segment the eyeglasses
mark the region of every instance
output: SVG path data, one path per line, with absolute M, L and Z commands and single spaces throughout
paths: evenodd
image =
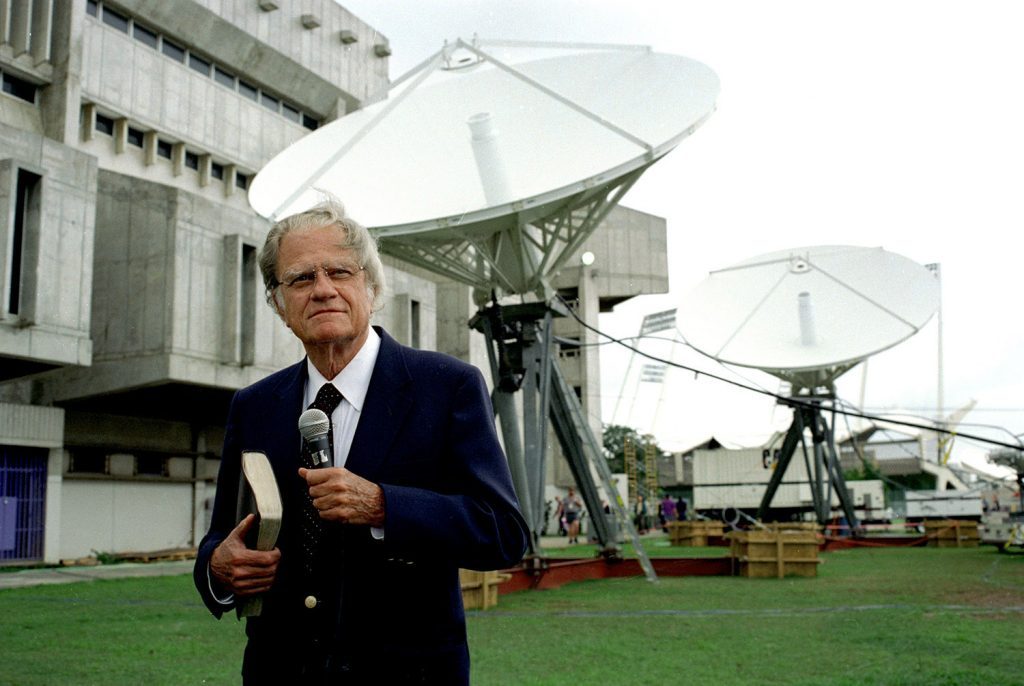
M 356 276 L 359 272 L 363 271 L 364 267 L 352 265 L 321 265 L 307 271 L 286 273 L 278 283 L 290 289 L 297 291 L 311 290 L 315 284 L 317 271 L 321 272 L 334 286 L 339 286 Z

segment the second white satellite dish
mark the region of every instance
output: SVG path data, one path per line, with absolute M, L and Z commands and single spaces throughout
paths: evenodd
M 777 252 L 757 257 L 712 273 L 685 298 L 677 313 L 677 324 L 690 345 L 720 361 L 763 370 L 792 381 L 809 378 L 805 372 L 836 370 L 833 374 L 810 376 L 827 381 L 869 356 L 893 346 L 921 330 L 939 306 L 939 284 L 928 269 L 907 258 L 881 249 L 847 246 L 819 246 Z

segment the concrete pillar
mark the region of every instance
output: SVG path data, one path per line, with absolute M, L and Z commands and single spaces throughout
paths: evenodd
M 147 166 L 151 166 L 157 162 L 157 150 L 158 136 L 157 132 L 151 130 L 144 133 L 143 143 L 144 163 Z
M 51 47 L 49 58 L 52 69 L 52 81 L 48 87 L 40 91 L 40 105 L 45 135 L 59 142 L 73 145 L 79 136 L 79 109 L 81 105 L 82 40 L 86 10 L 86 0 L 62 0 L 57 12 L 51 12 L 52 22 L 50 29 L 52 38 L 46 41 Z M 94 119 L 83 123 L 88 124 L 90 137 L 95 123 Z M 50 5 L 52 0 L 44 4 Z
M 50 53 L 53 9 L 52 0 L 33 0 L 31 26 L 31 44 L 30 48 L 34 63 L 37 65 L 48 62 L 50 58 Z
M 30 44 L 31 28 L 31 0 L 11 0 L 10 21 L 10 41 L 15 57 L 27 52 Z
M 199 185 L 204 188 L 208 186 L 212 177 L 211 176 L 212 157 L 208 154 L 199 156 L 199 166 L 198 170 L 199 178 Z
M 128 121 L 126 118 L 115 119 L 113 135 L 114 149 L 115 153 L 122 154 L 125 150 L 127 143 Z
M 61 512 L 63 475 L 65 459 L 65 452 L 63 448 L 50 448 L 48 458 L 46 483 L 43 561 L 48 564 L 55 564 L 59 562 L 61 546 Z
M 224 179 L 223 177 L 224 193 L 224 197 L 231 197 L 234 193 L 236 189 L 237 166 L 233 164 L 229 164 L 224 166 Z

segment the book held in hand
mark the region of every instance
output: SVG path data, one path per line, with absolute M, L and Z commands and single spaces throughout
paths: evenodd
M 238 508 L 238 522 L 250 513 L 257 514 L 257 520 L 249 531 L 246 542 L 248 547 L 262 551 L 268 551 L 274 549 L 281 528 L 283 509 L 279 488 L 269 461 L 263 452 L 245 451 L 242 455 L 242 476 L 240 480 Z M 258 596 L 242 599 L 238 604 L 238 617 L 259 616 L 262 610 L 262 598 Z

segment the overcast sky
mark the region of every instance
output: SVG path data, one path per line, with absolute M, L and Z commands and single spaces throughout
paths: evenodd
M 626 196 L 622 204 L 667 218 L 672 293 L 635 299 L 600 319 L 599 327 L 617 335 L 635 335 L 642 315 L 671 307 L 711 271 L 766 252 L 822 244 L 876 245 L 923 263 L 942 264 L 945 406 L 950 411 L 974 398 L 978 406 L 964 421 L 1001 425 L 1011 434 L 1024 433 L 1024 322 L 1021 315 L 1021 237 L 1024 226 L 1024 41 L 1020 39 L 1021 13 L 1013 2 L 870 1 L 850 2 L 730 2 L 562 0 L 479 1 L 355 0 L 341 3 L 390 39 L 392 79 L 438 50 L 446 38 L 469 37 L 650 44 L 655 50 L 696 58 L 714 69 L 722 80 L 718 109 L 706 125 L 649 170 Z M 789 419 L 770 402 L 708 382 L 689 383 L 687 399 L 659 407 L 658 439 L 676 448 L 709 432 L 750 444 Z M 863 389 L 865 406 L 878 411 L 904 408 L 933 417 L 937 402 L 937 327 L 934 319 L 918 336 L 872 359 Z M 618 370 L 629 362 L 629 354 L 603 350 L 603 417 L 609 421 L 617 404 L 632 403 L 637 386 L 624 388 Z M 840 396 L 859 404 L 863 375 L 858 368 L 839 382 Z M 958 455 L 975 456 L 988 448 L 958 444 Z M 1008 439 L 1007 432 L 966 426 L 962 429 Z M 747 376 L 775 391 L 777 383 L 755 373 Z

